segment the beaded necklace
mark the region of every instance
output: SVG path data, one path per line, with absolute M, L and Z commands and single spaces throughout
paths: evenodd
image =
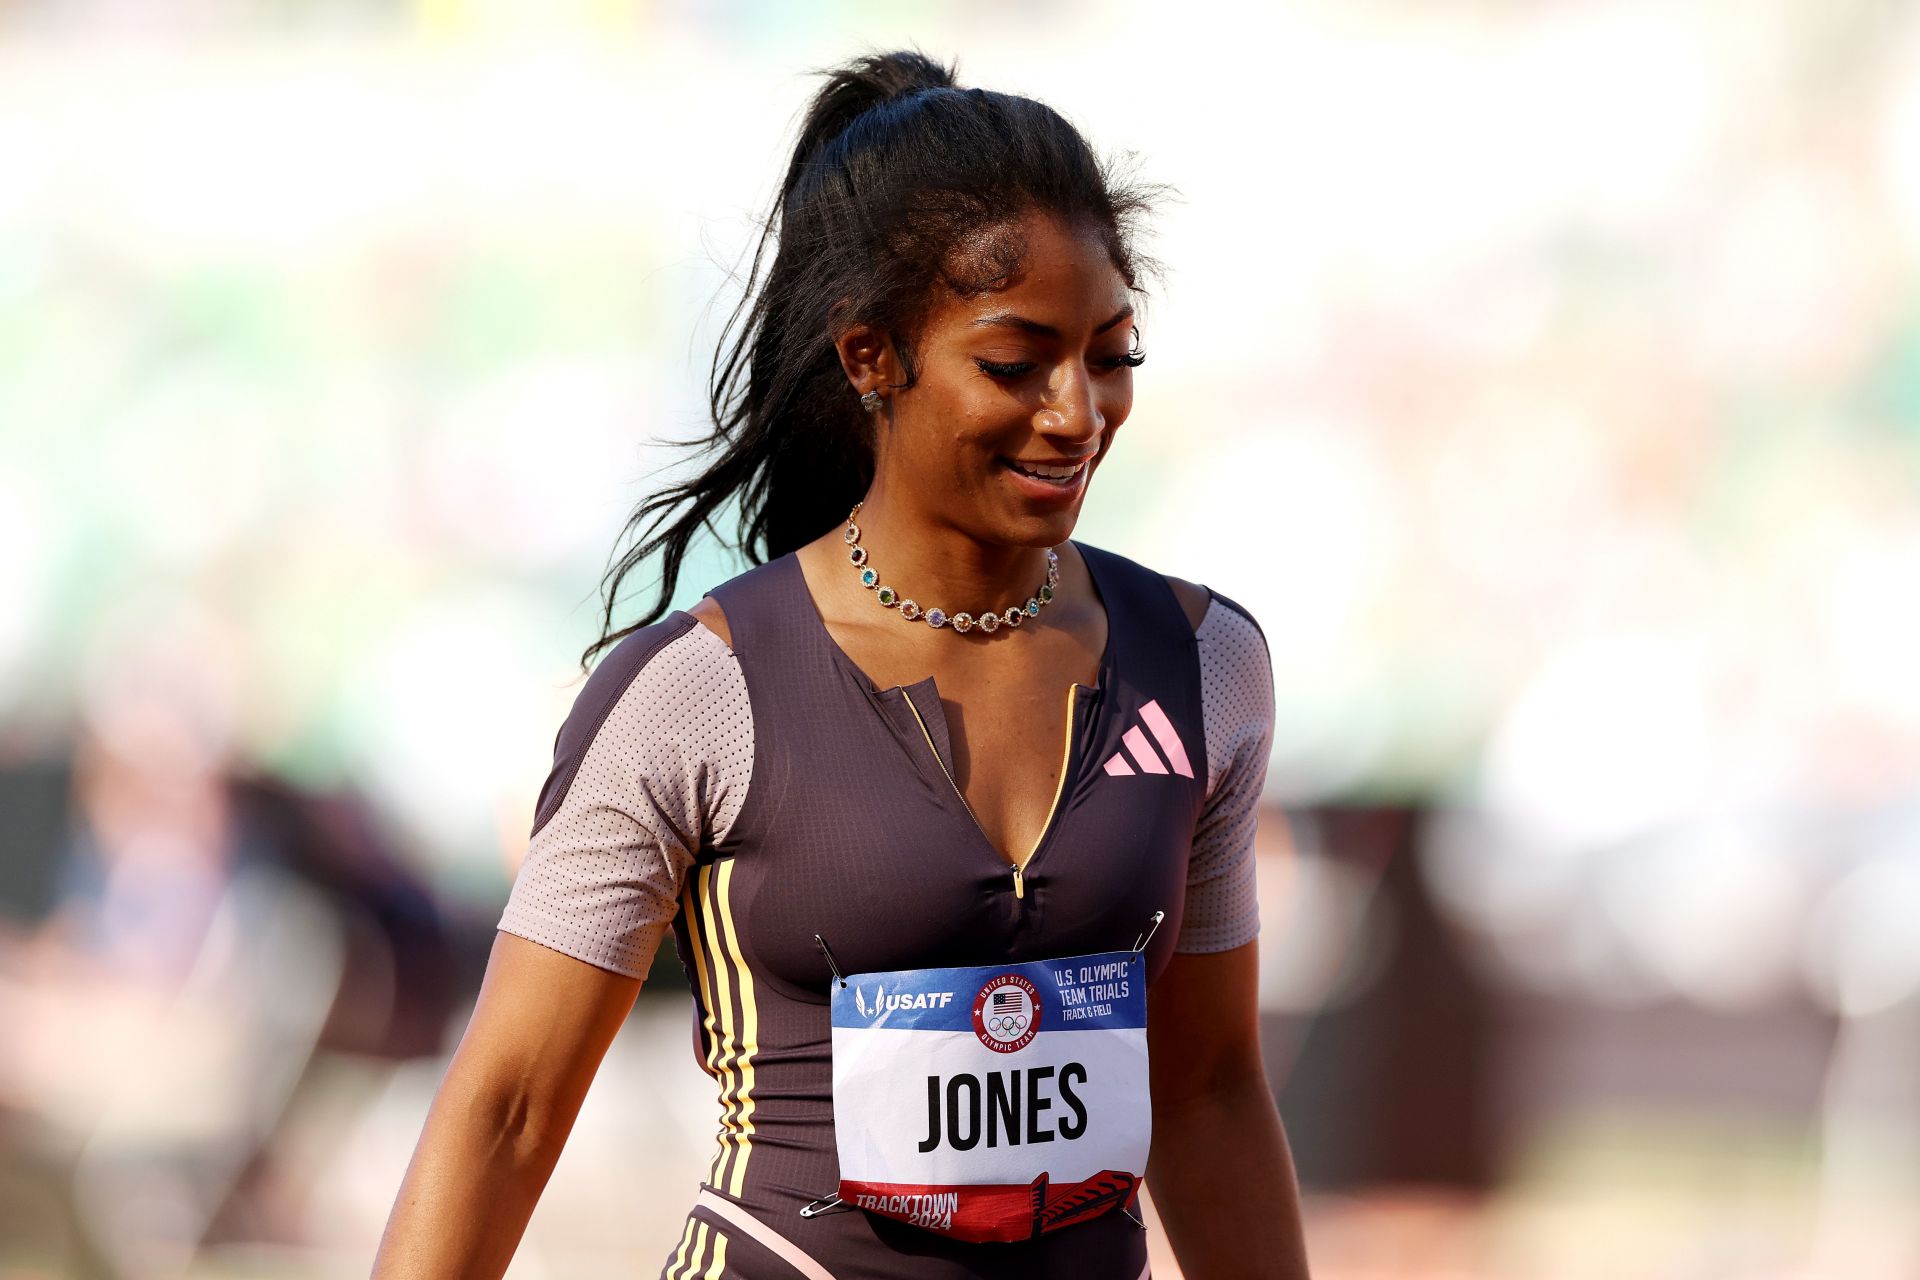
M 1023 604 L 1014 604 L 999 612 L 984 612 L 977 617 L 965 612 L 950 615 L 939 607 L 923 608 L 913 599 L 902 599 L 892 587 L 880 584 L 878 572 L 869 562 L 868 553 L 859 541 L 861 535 L 855 517 L 863 504 L 864 500 L 855 503 L 848 516 L 843 540 L 850 548 L 849 559 L 859 572 L 862 587 L 875 591 L 880 606 L 898 609 L 899 616 L 908 621 L 924 620 L 928 626 L 937 629 L 950 626 L 954 632 L 964 633 L 976 626 L 991 634 L 1002 625 L 1018 627 L 1028 618 L 1036 616 L 1041 607 L 1051 602 L 1058 581 L 1058 557 L 1055 548 L 1048 548 L 1045 581 Z

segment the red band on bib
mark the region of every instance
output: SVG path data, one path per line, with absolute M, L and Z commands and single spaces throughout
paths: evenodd
M 1044 1174 L 1028 1186 L 986 1185 L 950 1186 L 841 1182 L 840 1198 L 868 1211 L 960 1239 L 978 1242 L 1010 1242 L 1024 1240 L 1089 1219 L 1133 1200 L 1139 1179 L 1124 1172 L 1106 1171 L 1083 1182 L 1051 1185 Z

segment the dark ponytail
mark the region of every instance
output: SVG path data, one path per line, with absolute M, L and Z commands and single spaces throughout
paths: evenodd
M 872 428 L 839 363 L 833 337 L 858 322 L 891 334 L 910 388 L 917 379 L 912 348 L 937 284 L 966 296 L 992 288 L 1017 270 L 1022 248 L 1005 229 L 1027 211 L 1045 210 L 1096 229 L 1129 289 L 1157 265 L 1133 248 L 1134 229 L 1160 187 L 1122 182 L 1060 114 L 1033 99 L 956 86 L 954 72 L 915 50 L 862 56 L 831 70 L 808 108 L 777 200 L 756 244 L 743 295 L 722 330 L 708 385 L 714 431 L 685 445 L 718 451 L 705 470 L 648 498 L 633 511 L 622 534 L 641 537 L 606 574 L 601 636 L 581 654 L 582 670 L 595 653 L 666 613 L 691 539 L 730 501 L 738 501 L 737 544 L 756 565 L 796 549 L 842 520 L 871 482 L 874 464 Z M 627 628 L 610 630 L 620 581 L 655 550 L 663 551 L 659 592 L 649 609 Z

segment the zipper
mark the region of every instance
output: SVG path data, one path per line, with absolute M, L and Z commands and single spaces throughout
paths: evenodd
M 1024 866 L 1038 850 L 1052 827 L 1066 778 L 1075 729 L 1075 713 L 1078 683 L 1069 686 L 1063 755 L 1055 792 L 1042 830 L 1024 859 L 1011 863 L 1014 894 L 1017 899 L 1024 899 Z M 921 729 L 930 751 L 966 812 L 990 850 L 999 851 L 981 825 L 940 755 L 923 718 L 913 700 L 903 692 L 903 698 Z
M 990 850 L 997 852 L 997 848 L 978 821 L 937 749 L 924 721 L 911 697 L 902 691 L 902 699 L 907 704 L 922 732 L 931 753 L 975 827 Z M 1018 866 L 1014 869 L 1018 877 Z M 1020 887 L 1016 879 L 1016 888 Z
M 1038 851 L 1052 829 L 1067 778 L 1076 727 L 1076 706 L 1079 683 L 1070 683 L 1067 698 L 1063 751 L 1054 794 L 1042 829 L 1024 860 L 1014 866 L 1016 897 L 1023 896 L 1024 867 Z

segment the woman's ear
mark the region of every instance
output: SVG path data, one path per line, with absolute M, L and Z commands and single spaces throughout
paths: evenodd
M 855 392 L 879 391 L 883 393 L 898 381 L 898 362 L 890 339 L 882 332 L 868 325 L 854 325 L 840 332 L 835 341 L 836 350 L 843 368 Z

